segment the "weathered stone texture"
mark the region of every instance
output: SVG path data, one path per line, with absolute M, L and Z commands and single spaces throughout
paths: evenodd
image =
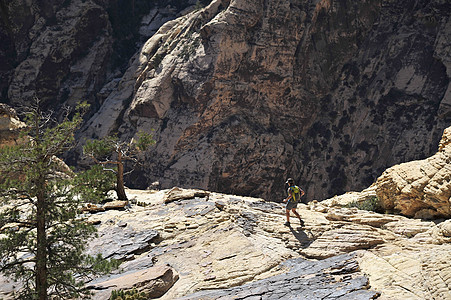
M 354 260 L 353 255 L 343 255 L 320 261 L 308 261 L 300 258 L 291 260 L 284 262 L 283 266 L 289 270 L 286 273 L 244 285 L 223 290 L 202 291 L 185 297 L 179 298 L 181 300 L 212 300 L 241 299 L 326 299 L 330 300 L 339 299 L 357 299 L 361 300 L 368 299 L 373 299 L 380 294 L 374 291 L 369 291 L 365 289 L 368 283 L 367 279 L 361 275 L 358 264 Z
M 317 0 L 301 1 L 214 0 L 204 9 L 179 11 L 197 1 L 167 1 L 163 8 L 156 8 L 147 1 L 29 1 L 15 0 L 2 3 L 0 89 L 2 101 L 19 104 L 36 95 L 54 109 L 86 99 L 92 104 L 92 118 L 85 124 L 81 139 L 116 134 L 123 139 L 131 139 L 139 130 L 150 131 L 152 127 L 158 144 L 147 153 L 145 166 L 127 178 L 129 185 L 143 188 L 158 180 L 163 188 L 179 186 L 276 199 L 284 192 L 283 181 L 292 176 L 307 192 L 307 200 L 322 199 L 351 190 L 359 190 L 371 184 L 387 166 L 433 155 L 442 130 L 450 123 L 450 6 L 447 0 L 419 1 L 407 4 L 394 1 L 358 1 Z
M 29 104 L 34 96 L 39 97 L 46 108 L 51 108 L 57 112 L 63 105 L 70 105 L 86 99 L 91 104 L 94 111 L 100 106 L 120 77 L 129 59 L 138 48 L 141 39 L 147 39 L 165 22 L 176 17 L 178 12 L 190 5 L 189 1 L 168 1 L 164 8 L 148 1 L 95 1 L 91 0 L 85 1 L 78 0 L 58 1 L 54 0 L 36 1 L 13 0 L 2 3 L 1 9 L 0 35 L 2 42 L 0 46 L 0 100 L 14 105 Z
M 414 161 L 398 165 L 388 169 L 378 179 L 376 183 L 376 189 L 377 195 L 385 209 L 398 211 L 403 215 L 420 218 L 426 218 L 451 217 L 451 148 L 449 142 L 451 135 L 451 129 L 450 127 L 445 130 L 439 146 L 439 151 L 431 157 L 420 161 Z
M 387 166 L 432 155 L 439 140 L 441 132 L 449 123 L 449 63 L 447 45 L 449 21 L 449 5 L 444 1 L 421 1 L 415 4 L 404 5 L 391 1 L 294 1 L 241 1 L 215 0 L 208 6 L 165 24 L 145 44 L 132 60 L 129 68 L 90 123 L 85 135 L 103 135 L 118 131 L 125 138 L 131 138 L 137 130 L 155 129 L 156 146 L 149 151 L 146 166 L 135 177 L 145 172 L 150 181 L 133 181 L 139 187 L 158 179 L 164 189 L 175 185 L 264 197 L 272 200 L 284 193 L 283 180 L 293 176 L 307 192 L 307 200 L 319 199 L 368 186 Z
M 20 142 L 20 131 L 26 127 L 26 124 L 20 121 L 14 109 L 13 109 L 7 105 L 0 103 L 0 146 L 8 146 L 15 145 Z
M 10 1 L 2 7 L 3 13 L 2 17 L 6 23 L 2 29 L 16 36 L 9 36 L 15 42 L 17 56 L 14 62 L 15 67 L 8 86 L 8 94 L 1 97 L 8 100 L 14 105 L 30 103 L 35 95 L 40 98 L 45 107 L 51 107 L 55 110 L 61 104 L 71 105 L 87 98 L 93 102 L 92 93 L 104 83 L 107 61 L 112 45 L 111 28 L 105 8 L 92 1 L 82 1 L 74 0 L 62 3 L 55 1 L 49 1 L 26 3 L 22 1 Z
M 369 276 L 370 282 L 372 287 L 377 290 L 382 288 L 384 291 L 379 299 L 387 300 L 404 299 L 411 299 L 415 300 L 426 299 L 449 299 L 451 295 L 450 257 L 449 247 L 436 247 L 428 249 L 428 247 L 418 247 L 412 246 L 408 248 L 386 246 L 378 252 L 366 252 L 358 259 L 363 272 Z
M 100 253 L 109 258 L 116 258 L 123 262 L 118 270 L 88 283 L 95 294 L 93 299 L 108 299 L 113 289 L 151 289 L 162 286 L 161 299 L 229 299 L 234 297 L 272 299 L 372 299 L 380 293 L 380 299 L 448 299 L 451 275 L 450 258 L 451 248 L 451 224 L 449 220 L 437 224 L 407 217 L 363 211 L 353 208 L 341 208 L 325 203 L 321 205 L 299 205 L 298 210 L 305 222 L 305 227 L 293 220 L 291 227 L 284 226 L 285 218 L 283 205 L 261 199 L 221 194 L 210 192 L 208 198 L 195 196 L 197 190 L 176 189 L 187 197 L 165 203 L 165 199 L 174 191 L 168 190 L 157 191 L 127 190 L 132 205 L 126 210 L 110 210 L 89 215 L 87 221 L 96 225 L 100 234 L 89 243 L 89 254 Z M 19 286 L 0 278 L 0 294 L 3 299 L 13 299 L 11 292 Z M 351 198 L 364 197 L 365 193 L 359 196 L 354 192 Z
M 104 299 L 110 299 L 112 290 L 120 290 L 124 291 L 135 290 L 140 293 L 144 293 L 148 299 L 152 299 L 159 298 L 167 292 L 179 278 L 178 274 L 171 268 L 167 266 L 157 266 L 138 271 L 113 279 L 97 283 L 91 286 L 92 289 L 101 290 L 101 292 L 96 293 L 95 298 L 99 300 Z
M 349 225 L 345 225 L 339 228 L 326 231 L 324 234 L 316 238 L 314 242 L 310 244 L 308 248 L 301 251 L 302 254 L 309 258 L 321 259 L 338 255 L 344 253 L 348 253 L 360 249 L 369 249 L 374 247 L 377 245 L 384 243 L 383 235 L 376 229 L 372 227 L 363 225 L 358 226 L 353 224 Z

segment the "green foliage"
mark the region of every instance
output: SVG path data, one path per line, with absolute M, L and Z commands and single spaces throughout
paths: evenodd
M 138 132 L 137 134 L 138 138 L 135 143 L 136 148 L 140 151 L 145 151 L 149 147 L 154 144 L 155 144 L 155 140 L 153 138 L 152 134 L 144 132 Z
M 93 258 L 84 254 L 86 241 L 95 234 L 95 228 L 78 215 L 82 202 L 82 192 L 88 193 L 88 182 L 96 182 L 95 175 L 75 175 L 71 172 L 65 172 L 61 168 L 62 163 L 56 156 L 73 147 L 75 130 L 81 125 L 83 111 L 87 105 L 81 104 L 70 120 L 69 111 L 63 122 L 55 124 L 49 115 L 44 115 L 37 106 L 27 115 L 28 137 L 20 145 L 0 148 L 0 227 L 0 272 L 20 282 L 23 286 L 19 297 L 25 299 L 44 299 L 48 297 L 65 298 L 73 298 L 89 294 L 84 288 L 84 283 L 93 273 L 109 271 L 117 263 L 105 261 L 100 257 Z M 85 180 L 79 180 L 85 176 Z
M 379 199 L 375 196 L 360 202 L 354 201 L 349 203 L 344 207 L 352 208 L 350 207 L 355 207 L 361 210 L 373 211 L 374 212 L 383 213 L 384 211 L 380 203 Z
M 203 8 L 204 6 L 201 2 L 200 0 L 197 0 L 195 6 L 194 10 L 195 8 L 195 10 L 199 10 Z
M 106 200 L 108 195 L 108 191 L 114 190 L 115 186 L 114 182 L 115 180 L 115 176 L 113 172 L 105 172 L 101 165 L 94 165 L 89 169 L 83 172 L 80 172 L 75 179 L 79 188 L 79 195 L 83 202 L 95 203 Z
M 150 205 L 151 205 L 151 204 L 144 202 L 137 201 L 136 204 L 137 206 L 146 207 Z
M 134 288 L 131 290 L 125 290 L 127 291 L 121 290 L 113 290 L 110 297 L 110 300 L 145 300 L 149 299 L 147 294 L 144 292 L 139 292 Z
M 190 35 L 188 35 L 186 40 L 184 42 L 183 47 L 179 54 L 178 53 L 178 57 L 185 59 L 183 60 L 188 60 L 196 51 L 200 44 L 201 40 L 199 36 L 198 36 L 193 39 L 191 39 L 192 34 Z
M 152 65 L 154 69 L 157 69 L 160 64 L 162 61 L 165 55 L 165 54 L 164 54 L 159 53 L 155 54 L 152 60 Z
M 132 139 L 132 141 L 128 143 L 124 141 L 119 141 L 117 137 L 108 136 L 100 139 L 87 140 L 83 150 L 84 154 L 98 162 L 103 161 L 107 162 L 109 159 L 111 164 L 117 164 L 112 160 L 115 160 L 120 152 L 124 160 L 133 160 L 135 155 L 140 152 L 147 150 L 149 146 L 155 144 L 152 134 L 144 132 L 137 132 L 137 139 Z
M 106 171 L 110 171 L 116 175 L 116 184 L 113 190 L 116 190 L 117 196 L 119 200 L 127 200 L 124 185 L 124 163 L 127 161 L 131 161 L 137 164 L 138 162 L 138 154 L 147 149 L 151 145 L 155 143 L 150 133 L 140 132 L 137 135 L 137 140 L 133 139 L 129 142 L 121 141 L 114 137 L 109 136 L 96 140 L 88 140 L 83 149 L 84 155 L 91 159 L 97 165 L 102 166 L 102 170 Z M 108 182 L 103 186 L 108 188 Z
M 115 137 L 108 136 L 108 137 L 102 139 L 94 140 L 88 140 L 83 148 L 85 154 L 96 157 L 98 159 L 105 159 L 111 156 L 112 153 L 115 152 L 115 144 L 117 143 L 118 139 Z

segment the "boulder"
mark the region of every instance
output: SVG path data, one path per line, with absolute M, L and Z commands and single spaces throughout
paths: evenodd
M 118 200 L 113 200 L 115 201 L 110 201 L 103 204 L 95 204 L 89 203 L 85 205 L 82 209 L 82 211 L 92 213 L 104 212 L 106 210 L 121 210 L 126 208 L 129 203 L 128 201 Z
M 89 203 L 84 206 L 83 205 L 82 211 L 92 213 L 102 212 L 106 210 L 105 209 L 103 206 L 95 204 L 94 204 Z
M 106 202 L 103 206 L 103 207 L 105 210 L 114 209 L 123 209 L 128 205 L 128 201 L 118 200 L 114 201 L 112 201 Z
M 386 170 L 376 181 L 376 193 L 381 202 L 382 206 L 387 210 L 392 211 L 397 211 L 406 216 L 426 219 L 443 218 L 451 218 L 451 147 L 449 141 L 451 138 L 451 126 L 445 130 L 437 153 L 431 157 L 424 160 L 414 161 L 394 166 Z
M 208 199 L 209 193 L 209 192 L 201 190 L 185 189 L 174 187 L 167 192 L 164 198 L 164 203 L 169 203 L 175 201 L 189 199 L 193 199 L 196 197 L 201 197 L 199 198 L 207 197 Z
M 102 290 L 99 292 L 94 292 L 95 299 L 102 300 L 109 300 L 113 290 L 120 291 L 130 291 L 134 289 L 139 293 L 144 293 L 148 299 L 158 298 L 165 294 L 174 284 L 178 280 L 179 276 L 175 270 L 169 266 L 155 266 L 142 270 L 127 274 L 122 275 L 106 281 L 100 282 L 88 287 L 94 290 Z

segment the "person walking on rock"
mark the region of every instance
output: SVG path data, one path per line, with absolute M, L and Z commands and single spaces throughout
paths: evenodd
M 299 214 L 296 210 L 298 202 L 299 202 L 301 198 L 305 193 L 303 190 L 294 184 L 294 180 L 292 178 L 288 178 L 286 182 L 289 186 L 287 190 L 288 194 L 287 198 L 282 201 L 287 204 L 286 205 L 286 216 L 287 222 L 283 225 L 290 226 L 290 209 L 294 214 L 300 221 L 300 225 L 303 227 L 304 223 Z

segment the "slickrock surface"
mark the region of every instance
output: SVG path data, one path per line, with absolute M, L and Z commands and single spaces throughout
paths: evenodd
M 337 199 L 300 205 L 298 210 L 306 224 L 302 228 L 294 217 L 291 227 L 284 226 L 285 219 L 283 205 L 256 198 L 205 192 L 199 197 L 201 190 L 176 189 L 159 191 L 127 190 L 131 205 L 120 210 L 107 210 L 86 215 L 89 221 L 97 225 L 99 235 L 89 243 L 89 254 L 101 253 L 106 257 L 123 261 L 119 269 L 110 274 L 87 283 L 95 294 L 94 299 L 108 299 L 112 290 L 136 288 L 165 299 L 228 299 L 232 297 L 272 299 L 375 299 L 393 300 L 406 299 L 450 299 L 451 293 L 451 220 L 430 222 L 397 215 L 375 213 L 337 205 Z M 0 277 L 0 298 L 9 299 L 15 284 Z M 351 193 L 340 196 L 340 203 L 366 197 L 373 192 L 364 191 L 360 195 Z M 172 196 L 170 203 L 164 201 Z
M 292 227 L 284 227 L 285 218 L 282 204 L 252 198 L 208 192 L 201 197 L 186 199 L 185 195 L 199 193 L 199 190 L 177 189 L 156 191 L 128 190 L 132 205 L 127 210 L 110 210 L 90 215 L 89 221 L 98 223 L 99 237 L 90 243 L 90 254 L 101 253 L 105 256 L 118 258 L 124 261 L 118 270 L 109 277 L 100 278 L 88 284 L 95 287 L 96 299 L 107 299 L 111 290 L 139 286 L 151 292 L 153 283 L 138 284 L 128 279 L 142 272 L 148 274 L 155 268 L 170 268 L 172 274 L 162 285 L 171 286 L 161 299 L 226 299 L 234 295 L 267 299 L 289 299 L 295 297 L 299 299 L 371 299 L 380 293 L 380 299 L 447 299 L 451 285 L 451 221 L 438 223 L 409 219 L 405 217 L 371 212 L 329 204 L 332 200 L 322 203 L 300 204 L 299 212 L 305 221 L 305 227 L 300 227 L 296 219 L 292 218 Z M 341 196 L 343 202 L 355 200 L 357 192 Z M 175 190 L 181 197 L 165 204 L 166 200 Z
M 366 290 L 368 283 L 367 279 L 363 276 L 357 263 L 352 255 L 341 255 L 333 258 L 320 261 L 310 261 L 299 258 L 286 261 L 280 267 L 289 269 L 285 273 L 241 286 L 222 290 L 202 291 L 180 299 L 187 300 L 207 300 L 248 299 L 323 299 L 327 300 L 340 299 L 373 299 L 379 295 L 379 293 Z

